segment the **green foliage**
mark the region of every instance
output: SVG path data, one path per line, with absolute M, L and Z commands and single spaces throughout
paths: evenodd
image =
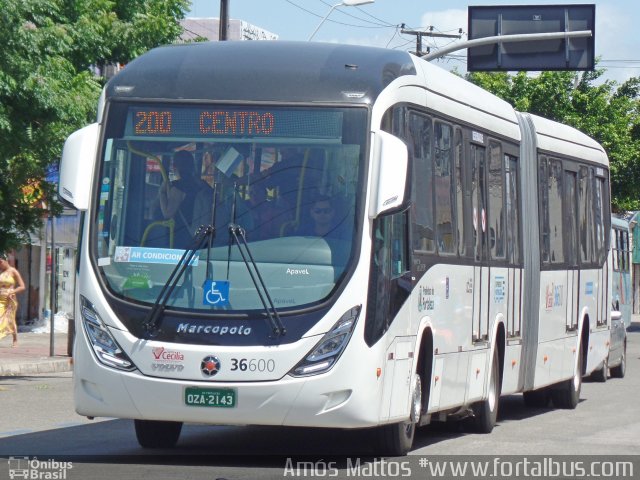
M 614 211 L 640 210 L 640 77 L 635 77 L 620 85 L 611 81 L 597 82 L 605 70 L 597 70 L 593 72 L 578 73 L 569 71 L 559 72 L 543 72 L 537 76 L 531 76 L 523 71 L 511 76 L 505 73 L 469 73 L 467 79 L 507 101 L 520 111 L 525 111 L 570 125 L 593 137 L 606 149 L 610 161 L 612 188 L 612 207 Z
M 97 102 L 104 80 L 93 75 L 89 68 L 114 63 L 125 63 L 153 47 L 174 41 L 182 31 L 179 23 L 189 5 L 188 0 L 0 0 L 0 129 L 0 252 L 28 241 L 29 232 L 36 232 L 49 208 L 58 215 L 62 208 L 55 200 L 48 201 L 46 210 L 39 199 L 54 199 L 55 186 L 43 180 L 47 167 L 58 162 L 66 136 L 95 119 Z M 41 196 L 33 195 L 34 186 L 41 191 Z

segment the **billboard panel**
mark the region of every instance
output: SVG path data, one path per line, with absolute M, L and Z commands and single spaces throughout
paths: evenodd
M 468 71 L 559 70 L 594 70 L 595 20 L 595 4 L 576 4 L 572 5 L 483 6 L 468 6 L 468 39 L 473 40 L 486 37 L 522 34 L 591 31 L 591 37 L 561 39 L 529 40 L 521 42 L 494 44 L 469 48 L 467 53 Z

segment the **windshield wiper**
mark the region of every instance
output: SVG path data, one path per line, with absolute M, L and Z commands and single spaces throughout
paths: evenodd
M 275 337 L 284 336 L 287 332 L 281 320 L 256 263 L 252 255 L 246 240 L 245 230 L 239 225 L 233 223 L 229 225 L 229 230 L 238 247 L 240 253 L 249 273 L 261 302 L 267 315 L 269 323 L 272 329 L 272 333 Z M 265 302 L 265 295 L 267 300 Z
M 144 338 L 147 339 L 155 337 L 159 332 L 162 323 L 163 313 L 167 303 L 177 284 L 191 262 L 197 251 L 201 249 L 204 245 L 205 241 L 213 235 L 215 231 L 214 226 L 210 225 L 205 226 L 201 225 L 194 236 L 191 247 L 184 251 L 156 300 L 143 324 Z
M 207 249 L 206 262 L 206 266 L 205 279 L 211 279 L 212 271 L 210 261 L 211 255 L 211 251 L 215 237 L 216 214 L 217 210 L 217 183 L 214 182 L 212 188 L 211 214 L 210 221 L 210 225 L 212 228 L 212 230 L 208 236 Z

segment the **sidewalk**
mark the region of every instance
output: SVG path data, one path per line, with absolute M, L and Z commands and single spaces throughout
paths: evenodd
M 9 376 L 17 376 L 68 371 L 72 371 L 72 358 L 67 354 L 68 348 L 68 333 L 54 333 L 54 356 L 50 356 L 50 333 L 18 332 L 18 344 L 15 348 L 11 348 L 12 339 L 10 335 L 0 340 L 0 377 Z

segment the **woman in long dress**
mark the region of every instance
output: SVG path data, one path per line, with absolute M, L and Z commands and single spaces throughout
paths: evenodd
M 23 280 L 19 272 L 8 263 L 8 259 L 6 254 L 0 254 L 0 340 L 11 333 L 13 340 L 12 347 L 17 346 L 17 333 L 16 314 L 18 305 L 16 294 L 23 292 L 26 288 Z

